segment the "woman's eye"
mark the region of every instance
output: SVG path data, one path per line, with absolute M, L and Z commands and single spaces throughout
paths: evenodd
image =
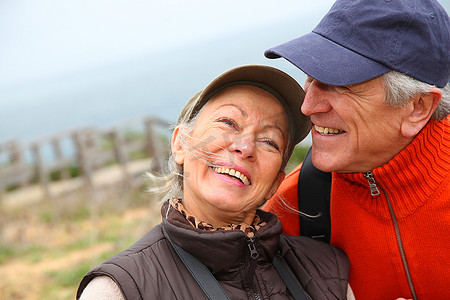
M 232 119 L 228 118 L 220 118 L 216 121 L 221 122 L 227 125 L 232 127 L 237 128 L 237 125 Z
M 264 142 L 278 151 L 280 150 L 280 149 L 277 143 L 272 140 L 265 140 Z

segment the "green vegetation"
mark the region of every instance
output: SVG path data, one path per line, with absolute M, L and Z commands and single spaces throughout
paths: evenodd
M 309 148 L 309 146 L 296 146 L 290 159 L 286 167 L 286 174 L 288 174 L 290 172 L 298 165 L 303 161 Z
M 13 247 L 9 245 L 1 245 L 0 248 L 0 265 L 5 262 L 9 259 L 14 256 L 15 252 L 14 247 Z
M 66 172 L 68 178 L 74 178 L 79 176 L 80 174 L 80 167 L 75 165 L 70 165 L 67 170 L 61 171 L 63 170 L 57 170 L 50 172 L 50 176 L 49 176 L 51 181 L 57 181 L 63 179 L 63 172 Z

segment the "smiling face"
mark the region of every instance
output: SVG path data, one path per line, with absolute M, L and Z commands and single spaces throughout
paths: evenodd
M 312 157 L 314 165 L 323 171 L 352 172 L 363 172 L 371 170 L 386 163 L 405 147 L 414 138 L 401 133 L 405 130 L 405 122 L 408 118 L 411 106 L 396 108 L 390 107 L 384 103 L 385 93 L 381 78 L 376 78 L 365 82 L 342 87 L 324 84 L 308 76 L 305 85 L 306 95 L 301 109 L 304 114 L 310 116 L 313 124 L 312 133 L 313 145 L 312 150 Z
M 172 142 L 172 149 L 176 163 L 183 164 L 184 174 L 184 192 L 183 203 L 187 211 L 203 221 L 209 222 L 216 227 L 242 223 L 251 224 L 257 208 L 262 201 L 271 198 L 285 174 L 280 170 L 288 139 L 288 120 L 282 104 L 271 94 L 257 87 L 245 85 L 237 85 L 225 89 L 211 99 L 201 110 L 191 135 L 185 135 L 183 128 L 176 128 Z

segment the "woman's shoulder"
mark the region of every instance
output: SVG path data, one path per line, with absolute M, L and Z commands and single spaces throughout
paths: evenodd
M 158 259 L 162 259 L 169 250 L 170 246 L 167 241 L 163 233 L 161 223 L 153 228 L 132 245 L 128 248 L 105 261 L 100 266 L 92 270 L 101 271 L 109 270 L 112 272 L 122 272 L 125 268 L 129 274 L 139 274 L 145 271 L 145 272 L 153 270 L 159 266 Z
M 154 246 L 160 242 L 165 240 L 165 238 L 162 229 L 162 224 L 158 224 L 151 229 L 131 246 L 114 257 L 127 256 L 132 255 L 143 251 Z
M 295 236 L 283 234 L 280 243 L 280 247 L 282 252 L 292 251 L 295 256 L 302 261 L 311 261 L 317 263 L 321 263 L 329 265 L 335 265 L 344 268 L 343 271 L 348 273 L 349 263 L 347 255 L 340 249 L 329 244 L 306 237 L 300 236 Z
M 168 252 L 168 245 L 162 232 L 161 225 L 157 225 L 150 230 L 139 240 L 127 249 L 117 254 L 91 270 L 84 276 L 79 286 L 77 294 L 79 297 L 86 287 L 95 279 L 100 276 L 106 275 L 114 279 L 115 282 L 119 282 L 122 290 L 130 290 L 135 293 L 135 289 L 127 287 L 135 287 L 135 281 L 142 277 L 142 274 L 150 275 L 155 274 L 159 265 L 157 262 L 164 254 Z
M 281 254 L 294 273 L 310 295 L 314 295 L 313 299 L 335 299 L 336 296 L 339 299 L 346 299 L 350 264 L 346 255 L 342 250 L 323 242 L 314 240 L 308 237 L 296 236 L 282 235 L 280 241 L 280 248 Z

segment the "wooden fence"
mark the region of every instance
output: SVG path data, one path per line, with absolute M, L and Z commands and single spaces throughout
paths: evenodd
M 32 185 L 39 185 L 43 197 L 50 198 L 56 196 L 51 187 L 57 182 L 67 181 L 76 178 L 84 188 L 95 189 L 98 185 L 94 178 L 97 171 L 113 166 L 119 170 L 121 183 L 129 185 L 135 184 L 134 178 L 141 176 L 146 170 L 159 170 L 167 158 L 170 135 L 170 124 L 160 119 L 154 118 L 144 118 L 130 121 L 108 129 L 83 128 L 59 133 L 24 144 L 16 140 L 0 143 L 0 197 Z M 134 167 L 139 162 L 139 167 Z

